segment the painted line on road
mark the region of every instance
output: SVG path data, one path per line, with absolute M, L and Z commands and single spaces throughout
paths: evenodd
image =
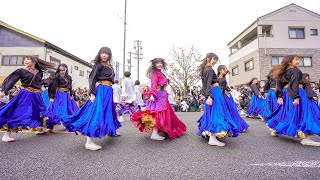
M 269 163 L 253 164 L 249 164 L 252 166 L 267 166 L 284 167 L 296 167 L 313 168 L 320 168 L 320 161 L 296 161 L 294 162 L 289 162 L 273 163 Z

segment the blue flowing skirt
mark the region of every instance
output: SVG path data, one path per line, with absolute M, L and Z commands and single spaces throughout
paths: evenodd
M 227 104 L 227 106 L 232 118 L 237 125 L 239 133 L 247 130 L 249 126 L 245 121 L 240 115 L 238 111 L 237 105 L 236 104 L 233 99 L 232 95 L 230 95 L 224 94 L 224 98 Z
M 283 104 L 274 112 L 270 116 L 266 118 L 266 123 L 269 127 L 275 131 L 277 135 L 299 136 L 299 137 L 303 138 L 307 135 L 320 135 L 320 118 L 319 114 L 312 103 L 307 97 L 306 91 L 299 87 L 299 94 L 300 96 L 299 105 L 295 106 L 293 104 L 293 99 L 288 96 L 287 92 L 287 88 L 283 88 Z
M 53 129 L 54 125 L 57 124 L 61 124 L 61 118 L 66 116 L 71 115 L 75 113 L 72 107 L 72 101 L 71 101 L 69 92 L 65 92 L 57 90 L 56 93 L 55 100 L 54 98 L 54 103 L 51 103 L 49 109 L 48 108 L 49 112 L 48 119 L 46 122 L 46 127 L 50 129 Z
M 50 99 L 48 94 L 48 90 L 47 89 L 43 91 L 42 94 L 43 99 L 44 103 L 45 104 L 47 108 L 49 108 L 51 103 L 50 104 Z
M 253 94 L 251 97 L 251 104 L 246 113 L 248 115 L 252 115 L 256 116 L 260 115 L 262 116 L 266 108 L 265 107 L 265 102 L 263 98 L 260 98 Z
M 113 90 L 111 86 L 103 85 L 101 84 L 96 87 L 96 97 L 93 103 L 89 100 L 73 115 L 61 118 L 68 132 L 79 132 L 87 136 L 92 137 L 97 137 L 102 138 L 107 135 L 112 136 L 116 136 L 116 130 L 121 127 L 121 125 L 117 118 L 117 115 L 115 109 L 115 105 L 113 99 Z
M 24 89 L 21 89 L 17 95 L 6 105 L 0 108 L 0 128 L 7 130 L 21 128 L 23 129 L 28 128 L 35 128 L 43 126 L 43 122 L 44 116 L 46 116 L 48 112 L 40 92 L 31 92 Z
M 218 86 L 216 86 L 211 88 L 212 98 L 213 96 L 213 101 L 212 106 L 205 104 L 205 108 L 204 113 L 200 118 L 198 121 L 198 130 L 199 128 L 198 135 L 201 136 L 209 136 L 214 135 L 218 137 L 231 136 L 235 137 L 238 136 L 239 130 L 239 129 L 236 123 L 232 118 L 227 105 L 226 100 L 225 101 L 221 88 Z
M 278 99 L 276 95 L 276 91 L 274 89 L 270 89 L 268 92 L 267 96 L 266 97 L 266 106 L 265 111 L 262 116 L 265 118 L 271 115 L 280 105 L 278 103 Z
M 74 113 L 78 111 L 79 109 L 79 108 L 74 98 L 71 98 L 71 109 L 72 109 Z

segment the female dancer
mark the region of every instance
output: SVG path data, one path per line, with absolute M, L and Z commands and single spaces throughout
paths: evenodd
M 148 93 L 150 97 L 146 104 L 146 111 L 140 111 L 131 115 L 131 120 L 137 128 L 141 131 L 145 131 L 149 132 L 152 131 L 151 140 L 163 140 L 166 138 L 159 135 L 158 132 L 163 132 L 167 134 L 169 138 L 173 139 L 182 136 L 187 129 L 184 123 L 181 122 L 175 114 L 170 105 L 168 99 L 168 94 L 165 89 L 166 89 L 167 81 L 166 76 L 162 73 L 162 69 L 166 69 L 166 64 L 164 59 L 160 58 L 156 58 L 151 60 L 151 64 L 147 71 L 147 77 L 151 78 L 151 87 Z
M 98 53 L 93 61 L 94 65 L 91 72 L 89 77 L 90 95 L 90 99 L 73 115 L 62 118 L 67 130 L 71 132 L 79 132 L 87 137 L 87 141 L 84 148 L 91 150 L 98 150 L 102 147 L 94 143 L 93 138 L 97 137 L 102 139 L 105 135 L 114 136 L 118 136 L 116 131 L 121 125 L 117 118 L 117 115 L 115 109 L 115 105 L 113 101 L 113 94 L 112 83 L 113 83 L 115 74 L 112 66 L 111 65 L 112 55 L 111 50 L 107 47 L 102 47 Z M 95 83 L 99 83 L 97 87 Z
M 218 67 L 218 81 L 223 93 L 224 98 L 227 104 L 227 106 L 232 118 L 237 125 L 238 126 L 238 130 L 239 132 L 243 132 L 247 130 L 249 126 L 240 115 L 236 104 L 231 94 L 230 93 L 231 89 L 228 87 L 227 82 L 225 77 L 228 73 L 229 72 L 226 66 L 225 65 L 221 65 L 219 66 Z
M 136 80 L 135 83 L 134 90 L 135 88 L 136 100 L 137 104 L 139 109 L 141 109 L 141 107 L 145 105 L 143 101 L 142 96 L 140 85 L 140 81 L 138 80 Z
M 267 77 L 267 79 L 266 83 L 264 87 L 264 92 L 268 92 L 267 93 L 265 104 L 265 110 L 263 113 L 263 118 L 265 118 L 271 115 L 279 106 L 277 99 L 276 93 L 277 89 L 277 83 L 273 78 L 272 80 L 271 74 L 273 70 L 272 69 Z
M 251 90 L 253 93 L 251 97 L 251 104 L 246 113 L 247 115 L 247 117 L 251 117 L 258 116 L 264 121 L 263 114 L 266 108 L 265 107 L 265 100 L 264 100 L 262 95 L 259 89 L 258 79 L 256 78 L 252 78 L 252 80 L 247 84 L 251 89 Z
M 288 55 L 283 58 L 281 65 L 276 66 L 274 70 L 271 75 L 273 79 L 277 80 L 283 89 L 277 93 L 278 99 L 278 103 L 282 105 L 266 119 L 266 123 L 271 129 L 271 136 L 281 135 L 296 136 L 302 138 L 301 145 L 320 146 L 320 143 L 314 141 L 310 139 L 310 135 L 320 135 L 320 117 L 312 112 L 312 109 L 305 90 L 302 87 L 302 72 L 298 69 L 299 61 L 299 57 L 295 55 Z
M 212 68 L 218 60 L 218 56 L 213 53 L 208 53 L 199 67 L 200 75 L 202 79 L 202 95 L 206 98 L 205 103 L 206 103 L 204 113 L 198 121 L 199 122 L 198 129 L 198 135 L 204 137 L 209 136 L 209 145 L 224 146 L 225 143 L 218 141 L 216 137 L 221 138 L 227 136 L 231 136 L 235 137 L 238 136 L 239 129 L 237 125 L 232 118 L 227 106 L 227 104 L 223 96 L 223 93 L 220 87 L 219 88 L 218 78 L 216 74 Z
M 6 105 L 0 108 L 0 127 L 6 131 L 3 137 L 2 136 L 2 141 L 7 142 L 12 142 L 15 140 L 10 137 L 10 132 L 16 132 L 24 128 L 37 128 L 42 127 L 43 123 L 43 119 L 47 114 L 47 109 L 44 103 L 41 93 L 41 84 L 43 76 L 43 72 L 48 68 L 54 68 L 54 64 L 43 61 L 36 57 L 30 56 L 24 56 L 24 62 L 25 68 L 21 68 L 16 70 L 7 77 L 4 81 L 1 87 L 0 98 L 4 96 L 15 84 L 19 80 L 21 81 L 23 89 L 21 89 L 17 95 Z
M 308 97 L 311 108 L 312 111 L 314 115 L 320 117 L 320 108 L 317 103 L 317 95 L 313 90 L 310 83 L 310 75 L 307 73 L 303 73 L 302 80 L 303 84 L 303 88 L 305 89 L 307 96 Z
M 49 108 L 49 118 L 46 122 L 46 125 L 48 129 L 45 131 L 46 133 L 53 132 L 52 129 L 53 130 L 55 124 L 60 124 L 61 122 L 60 123 L 61 118 L 75 113 L 74 109 L 72 107 L 72 103 L 70 95 L 72 92 L 72 79 L 70 75 L 68 73 L 68 68 L 66 64 L 59 64 L 59 65 L 52 80 L 49 85 L 48 91 L 51 104 Z
M 136 103 L 136 95 L 133 82 L 132 83 L 131 77 L 131 73 L 127 71 L 124 73 L 124 77 L 125 77 L 122 84 L 122 89 L 121 100 L 119 104 L 118 102 L 116 109 L 120 120 L 123 121 L 123 114 L 131 114 L 138 111 L 139 109 Z

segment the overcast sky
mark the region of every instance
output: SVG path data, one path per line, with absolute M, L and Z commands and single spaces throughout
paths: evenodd
M 170 58 L 169 52 L 173 45 L 188 47 L 193 45 L 204 55 L 208 52 L 215 52 L 220 58 L 223 64 L 227 64 L 229 51 L 226 44 L 230 41 L 259 17 L 289 4 L 293 3 L 320 14 L 320 2 L 316 0 L 227 0 L 220 1 L 208 0 L 127 0 L 127 51 L 133 51 L 133 40 L 141 40 L 143 48 L 144 58 L 140 64 L 140 76 L 142 83 L 146 83 L 145 72 L 147 64 L 152 58 L 157 57 Z M 125 0 L 79 0 L 75 1 L 59 0 L 52 1 L 44 0 L 0 0 L 0 20 L 19 29 L 32 34 L 48 41 L 87 61 L 92 60 L 101 46 L 107 46 L 111 48 L 114 56 L 114 61 L 123 62 L 123 22 L 120 17 L 123 17 Z M 136 61 L 133 62 L 134 67 L 132 71 L 133 80 L 136 80 Z

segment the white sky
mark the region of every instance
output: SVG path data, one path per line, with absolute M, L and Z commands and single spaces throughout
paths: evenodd
M 221 1 L 207 0 L 127 0 L 127 51 L 133 51 L 133 40 L 142 40 L 144 58 L 140 64 L 140 79 L 143 83 L 147 83 L 145 72 L 150 60 L 155 57 L 170 58 L 169 51 L 174 44 L 186 47 L 193 45 L 204 55 L 208 52 L 215 52 L 220 58 L 223 64 L 227 64 L 229 51 L 227 45 L 231 40 L 259 17 L 289 4 L 293 3 L 320 14 L 320 0 L 225 0 Z M 114 56 L 113 60 L 121 62 L 120 71 L 122 71 L 123 51 L 123 22 L 119 16 L 123 17 L 124 11 L 124 0 L 68 0 L 57 0 L 53 1 L 45 0 L 0 0 L 0 20 L 10 25 L 44 39 L 87 61 L 94 58 L 100 47 L 107 46 L 111 48 Z M 136 61 L 133 59 L 132 79 L 136 80 Z

